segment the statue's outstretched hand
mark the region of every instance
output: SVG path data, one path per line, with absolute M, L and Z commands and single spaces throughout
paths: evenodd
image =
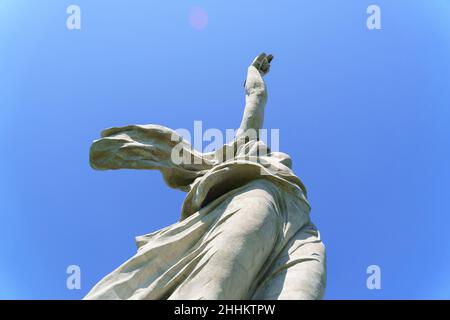
M 271 54 L 267 55 L 264 53 L 262 53 L 256 57 L 253 62 L 252 65 L 253 66 L 260 72 L 262 76 L 266 75 L 270 70 L 270 64 L 273 58 L 273 54 L 272 56 Z

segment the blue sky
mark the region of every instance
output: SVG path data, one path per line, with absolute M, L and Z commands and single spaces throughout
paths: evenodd
M 450 2 L 446 0 L 270 1 L 176 1 L 0 0 L 0 126 L 3 138 L 0 160 L 0 298 L 43 299 L 80 299 L 101 278 L 135 253 L 134 237 L 177 222 L 184 193 L 167 188 L 158 172 L 128 170 L 100 172 L 91 169 L 87 160 L 90 144 L 104 128 L 129 124 L 160 124 L 173 128 L 192 129 L 194 120 L 202 120 L 204 128 L 232 129 L 239 125 L 243 109 L 243 83 L 247 66 L 258 53 L 265 51 L 275 55 L 271 72 L 266 79 L 269 91 L 265 128 L 280 128 L 280 149 L 292 156 L 295 171 L 308 188 L 313 220 L 320 229 L 328 253 L 328 276 L 327 299 L 450 299 L 450 169 L 450 89 Z M 366 26 L 366 8 L 371 4 L 379 4 L 382 14 L 382 29 L 370 31 Z M 366 268 L 373 263 L 381 267 L 381 290 L 368 290 L 366 286 Z M 81 290 L 67 290 L 66 285 L 66 267 L 73 264 L 81 267 Z M 66 9 L 72 3 L 81 7 L 81 30 L 67 30 Z M 192 7 L 201 7 L 208 14 L 208 24 L 201 30 L 193 28 L 188 21 Z

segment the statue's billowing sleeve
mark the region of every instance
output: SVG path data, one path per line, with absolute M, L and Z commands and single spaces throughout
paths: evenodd
M 117 169 L 138 169 L 157 170 L 161 171 L 166 182 L 171 187 L 187 191 L 190 184 L 212 166 L 210 159 L 205 155 L 194 150 L 188 142 L 186 141 L 173 130 L 159 125 L 129 125 L 129 126 L 109 128 L 103 131 L 101 139 L 94 141 L 90 150 L 90 163 L 93 168 L 98 170 Z M 173 158 L 173 152 L 174 148 L 178 148 L 184 159 L 189 159 L 189 161 L 176 162 Z

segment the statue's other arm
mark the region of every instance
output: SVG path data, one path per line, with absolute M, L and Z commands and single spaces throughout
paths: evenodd
M 252 129 L 257 131 L 262 128 L 264 119 L 264 111 L 267 98 L 267 92 L 263 76 L 269 72 L 270 66 L 270 62 L 273 58 L 272 55 L 267 55 L 263 53 L 259 55 L 248 69 L 247 78 L 245 84 L 245 90 L 246 94 L 245 101 L 245 108 L 243 117 L 237 136 L 244 134 L 247 130 Z

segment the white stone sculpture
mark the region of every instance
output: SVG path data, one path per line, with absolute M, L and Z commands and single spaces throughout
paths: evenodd
M 257 137 L 250 138 L 245 133 L 250 130 L 262 128 L 265 104 L 267 99 L 266 87 L 262 77 L 269 71 L 272 55 L 260 54 L 249 67 L 245 85 L 246 93 L 246 104 L 242 123 L 235 139 L 216 152 L 202 153 L 196 151 L 171 129 L 156 125 L 133 125 L 108 129 L 102 132 L 102 138 L 93 142 L 90 153 L 91 166 L 98 170 L 129 168 L 136 169 L 155 169 L 161 171 L 168 186 L 188 192 L 182 207 L 181 221 L 162 229 L 136 238 L 138 249 L 135 255 L 101 280 L 87 295 L 86 299 L 322 299 L 326 280 L 325 250 L 318 231 L 310 219 L 310 207 L 307 200 L 305 187 L 291 169 L 291 158 L 282 152 L 257 153 L 266 147 Z M 173 159 L 173 150 L 175 146 L 181 147 L 183 154 L 196 161 L 178 162 Z M 232 156 L 224 159 L 220 156 L 232 149 Z

